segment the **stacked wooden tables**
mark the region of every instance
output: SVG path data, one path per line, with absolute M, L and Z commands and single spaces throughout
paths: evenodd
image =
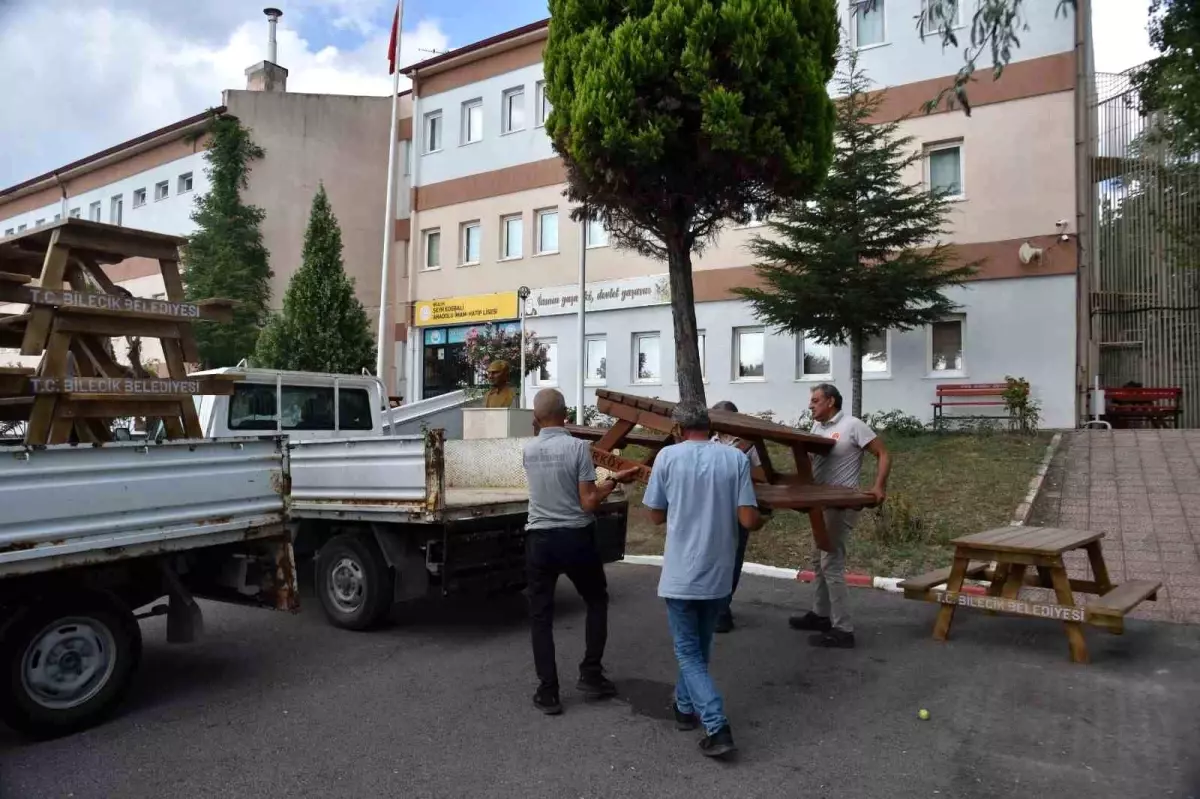
M 854 489 L 814 484 L 810 456 L 828 454 L 835 441 L 744 414 L 710 410 L 712 432 L 736 438 L 735 445 L 744 451 L 755 450 L 761 465 L 753 469 L 756 494 L 761 505 L 768 508 L 807 511 L 817 546 L 826 552 L 831 549 L 823 514 L 825 508 L 862 508 L 875 504 L 872 496 Z M 614 471 L 637 467 L 641 482 L 647 482 L 655 459 L 661 448 L 678 441 L 678 432 L 671 416 L 676 403 L 626 394 L 605 389 L 597 389 L 597 411 L 617 419 L 612 427 L 604 431 L 574 427 L 568 428 L 578 437 L 593 440 L 593 458 L 597 464 Z M 795 466 L 795 472 L 782 472 L 776 469 L 767 445 L 771 441 L 791 451 Z M 612 450 L 635 443 L 650 450 L 647 457 L 639 461 L 616 455 Z M 637 426 L 648 432 L 634 432 Z
M 0 371 L 0 421 L 26 421 L 25 444 L 67 443 L 74 436 L 78 441 L 98 443 L 110 440 L 113 420 L 132 417 L 161 418 L 169 438 L 202 437 L 193 395 L 233 393 L 232 380 L 189 378 L 186 364 L 200 362 L 191 323 L 201 320 L 231 321 L 234 302 L 227 300 L 186 301 L 178 264 L 182 238 L 72 218 L 0 240 L 0 303 L 23 304 L 28 309 L 17 314 L 0 314 L 0 347 L 18 348 L 22 356 L 42 356 L 37 370 L 7 367 Z M 103 267 L 133 258 L 156 260 L 167 295 L 163 300 L 136 297 L 110 280 Z M 146 373 L 140 364 L 122 365 L 113 357 L 108 341 L 115 337 L 160 339 L 168 376 Z

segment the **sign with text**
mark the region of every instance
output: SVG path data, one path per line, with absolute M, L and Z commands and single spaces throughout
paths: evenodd
M 25 290 L 31 304 L 86 309 L 109 313 L 131 312 L 145 314 L 153 314 L 167 318 L 190 319 L 201 319 L 201 307 L 192 303 L 142 298 L 115 294 L 100 294 L 68 290 L 55 291 L 38 288 L 29 288 Z
M 1032 603 L 1021 600 L 989 596 L 982 596 L 942 591 L 932 591 L 934 598 L 939 603 L 1040 618 L 1066 622 L 1086 622 L 1085 608 L 1057 605 Z
M 445 299 L 415 302 L 414 311 L 414 324 L 419 327 L 435 325 L 446 325 L 514 319 L 518 316 L 518 299 L 515 291 L 494 294 L 467 296 Z
M 587 304 L 585 312 L 609 311 L 671 303 L 668 275 L 663 274 L 591 283 L 586 285 Z M 577 313 L 579 305 L 578 284 L 533 290 L 526 304 L 526 317 L 537 317 Z
M 202 393 L 202 381 L 195 379 L 175 380 L 163 378 L 141 379 L 128 378 L 76 377 L 59 378 L 51 377 L 34 377 L 29 379 L 33 394 L 58 394 L 63 393 L 82 394 L 137 395 L 192 395 Z

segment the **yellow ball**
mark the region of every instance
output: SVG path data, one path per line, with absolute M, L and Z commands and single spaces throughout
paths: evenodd
M 928 720 L 930 717 L 930 712 L 926 709 L 919 709 L 918 715 L 921 720 Z

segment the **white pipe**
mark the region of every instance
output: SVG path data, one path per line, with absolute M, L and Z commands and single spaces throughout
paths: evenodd
M 576 390 L 577 403 L 576 416 L 576 424 L 584 426 L 584 391 L 586 364 L 585 318 L 586 314 L 586 263 L 588 219 L 586 213 L 581 216 L 580 227 L 580 252 L 579 261 L 577 329 L 578 337 L 578 356 Z
M 398 103 L 400 72 L 399 56 L 403 17 L 403 1 L 397 0 L 397 27 L 395 63 L 391 101 L 391 116 L 389 134 L 387 192 L 385 203 L 384 233 L 381 272 L 380 301 L 377 346 L 376 376 L 387 382 L 390 359 L 388 351 L 388 326 L 390 318 L 389 312 L 392 299 L 390 289 L 390 267 L 392 244 L 395 234 L 396 156 L 398 141 Z

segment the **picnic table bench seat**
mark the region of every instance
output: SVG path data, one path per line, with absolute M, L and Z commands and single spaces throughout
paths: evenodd
M 919 593 L 922 595 L 932 589 L 945 584 L 949 581 L 952 571 L 952 567 L 943 567 L 917 576 L 904 579 L 899 585 L 906 595 Z M 964 573 L 967 578 L 975 579 L 985 576 L 991 567 L 988 563 L 972 562 Z

